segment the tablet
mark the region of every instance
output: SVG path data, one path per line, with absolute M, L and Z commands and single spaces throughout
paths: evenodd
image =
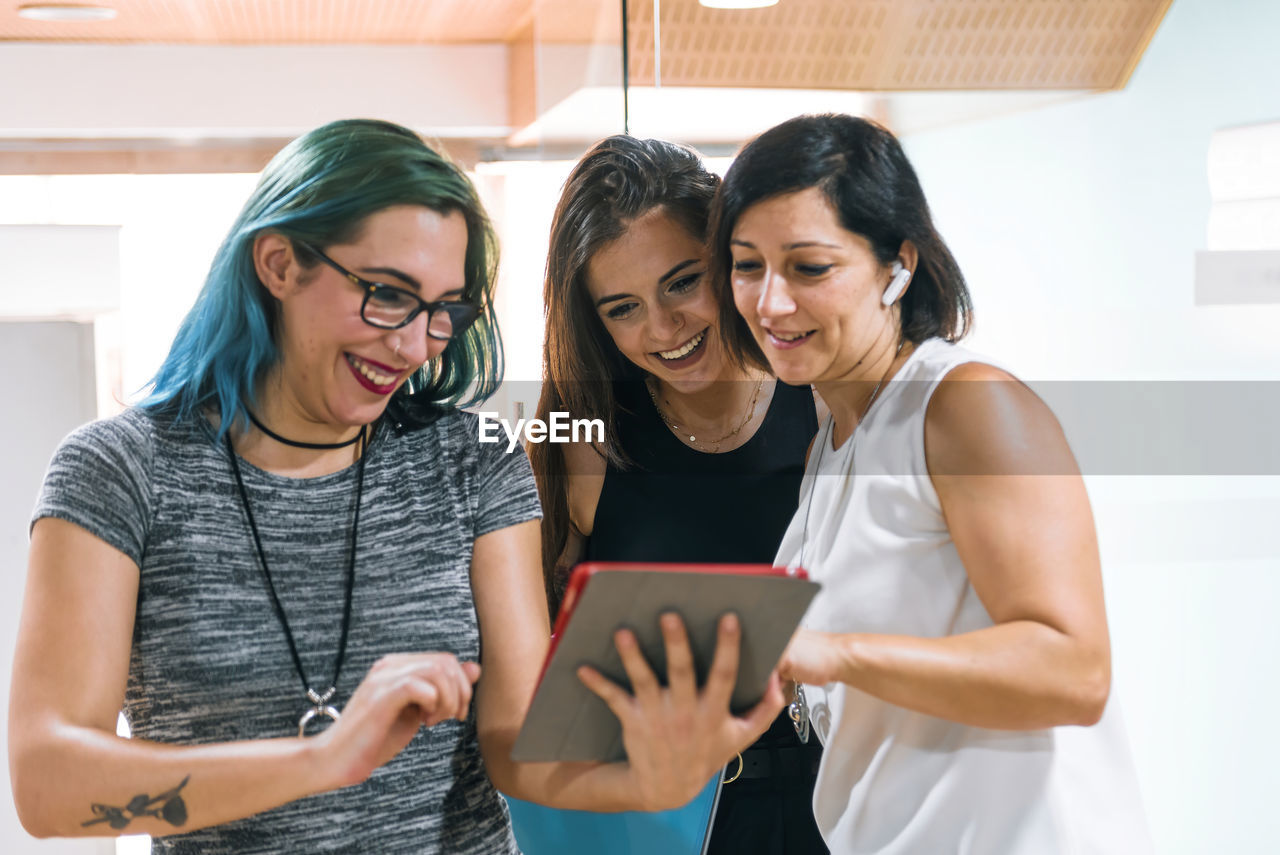
M 597 562 L 578 565 L 571 576 L 536 693 L 512 752 L 514 762 L 607 762 L 625 759 L 620 723 L 604 702 L 581 683 L 575 670 L 586 663 L 622 687 L 631 687 L 612 639 L 617 629 L 625 627 L 634 631 L 644 656 L 664 683 L 666 670 L 665 651 L 658 620 L 668 610 L 682 616 L 690 639 L 699 686 L 704 683 L 714 655 L 718 618 L 729 611 L 737 614 L 742 628 L 738 677 L 731 699 L 731 710 L 741 715 L 762 699 L 770 675 L 818 588 L 803 570 L 754 565 Z

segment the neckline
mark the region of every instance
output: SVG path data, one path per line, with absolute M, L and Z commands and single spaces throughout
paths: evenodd
M 641 380 L 641 406 L 645 408 L 645 414 L 650 422 L 650 426 L 656 426 L 671 444 L 692 454 L 697 455 L 697 459 L 731 459 L 735 455 L 746 450 L 755 443 L 775 414 L 780 389 L 785 385 L 774 376 L 769 375 L 764 378 L 765 382 L 772 381 L 774 385 L 766 412 L 750 437 L 736 448 L 721 452 L 704 451 L 693 447 L 681 441 L 667 425 L 647 391 L 646 381 Z
M 351 463 L 335 471 L 313 476 L 293 476 L 281 474 L 259 467 L 236 452 L 236 457 L 246 476 L 251 476 L 257 480 L 269 482 L 275 486 L 287 488 L 291 486 L 326 487 L 332 484 L 339 484 L 354 477 L 361 459 L 370 458 L 370 462 L 377 462 L 369 456 L 376 454 L 381 447 L 383 434 L 387 432 L 381 419 L 373 423 L 362 455 Z M 206 415 L 201 415 L 198 428 L 219 452 L 223 451 L 222 441 L 218 436 L 217 430 Z
M 295 440 L 284 436 L 274 431 L 262 422 L 251 409 L 246 406 L 245 411 L 251 424 L 268 437 L 276 442 L 289 447 L 311 450 L 336 450 L 349 447 L 363 440 L 366 448 L 368 443 L 368 435 L 371 430 L 370 424 L 362 425 L 359 431 L 349 439 L 328 443 L 321 443 Z
M 829 412 L 827 419 L 828 428 L 823 441 L 829 448 L 830 452 L 838 455 L 851 445 L 859 430 L 870 419 L 871 415 L 881 409 L 881 404 L 896 392 L 895 382 L 901 379 L 913 362 L 936 338 L 931 337 L 914 346 L 911 353 L 894 375 L 885 379 L 882 391 L 871 404 L 851 433 L 838 448 L 831 444 L 834 434 L 834 415 Z
M 365 450 L 363 455 L 340 469 L 320 475 L 295 477 L 274 472 L 257 466 L 236 452 L 237 461 L 246 476 L 287 488 L 292 487 L 322 488 L 343 483 L 354 478 L 361 459 L 368 458 L 372 451 L 371 443 Z

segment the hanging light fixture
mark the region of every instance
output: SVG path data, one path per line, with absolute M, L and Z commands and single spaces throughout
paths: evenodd
M 79 4 L 30 4 L 21 6 L 16 10 L 19 17 L 31 20 L 50 22 L 85 22 L 111 20 L 117 16 L 117 10 L 106 6 Z

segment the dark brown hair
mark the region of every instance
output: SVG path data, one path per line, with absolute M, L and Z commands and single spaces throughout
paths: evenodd
M 600 141 L 580 160 L 567 180 L 553 218 L 544 289 L 546 317 L 542 390 L 536 416 L 547 421 L 551 412 L 570 412 L 573 418 L 601 419 L 606 427 L 602 455 L 617 466 L 628 464 L 618 442 L 616 382 L 641 380 L 645 374 L 618 351 L 591 302 L 586 280 L 589 261 L 606 245 L 622 236 L 635 219 L 659 209 L 700 241 L 705 238 L 710 205 L 719 181 L 692 150 L 669 142 L 616 135 Z M 553 607 L 557 599 L 556 563 L 568 540 L 569 526 L 566 461 L 560 444 L 537 442 L 528 448 L 543 507 L 542 558 L 547 595 Z
M 823 192 L 836 212 L 842 227 L 865 238 L 882 265 L 896 260 L 904 241 L 911 240 L 918 252 L 918 266 L 900 303 L 902 335 L 914 344 L 933 336 L 958 341 L 972 325 L 972 304 L 965 280 L 950 250 L 936 230 L 921 185 L 897 138 L 870 120 L 839 114 L 799 116 L 777 125 L 744 146 L 728 171 L 714 203 L 709 228 L 711 281 L 720 305 L 720 329 L 733 359 L 766 367 L 768 363 L 742 317 L 736 311 L 730 288 L 732 257 L 729 244 L 738 219 L 750 206 L 779 195 L 817 187 Z

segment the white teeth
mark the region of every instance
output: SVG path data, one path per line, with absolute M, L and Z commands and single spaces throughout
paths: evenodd
M 658 355 L 665 360 L 675 360 L 687 355 L 695 349 L 702 341 L 706 334 L 705 329 L 681 347 L 674 350 L 663 352 L 658 352 Z
M 379 374 L 369 369 L 367 366 L 361 365 L 359 369 L 363 375 L 376 385 L 383 386 L 389 384 L 392 380 L 392 378 Z
M 371 381 L 374 385 L 383 386 L 389 385 L 394 382 L 395 377 L 380 374 L 373 370 L 366 364 L 352 356 L 348 355 L 348 360 L 352 366 L 356 368 L 365 377 Z
M 790 342 L 795 341 L 807 335 L 809 333 L 801 332 L 790 336 L 777 332 L 773 332 L 770 334 L 781 341 Z

